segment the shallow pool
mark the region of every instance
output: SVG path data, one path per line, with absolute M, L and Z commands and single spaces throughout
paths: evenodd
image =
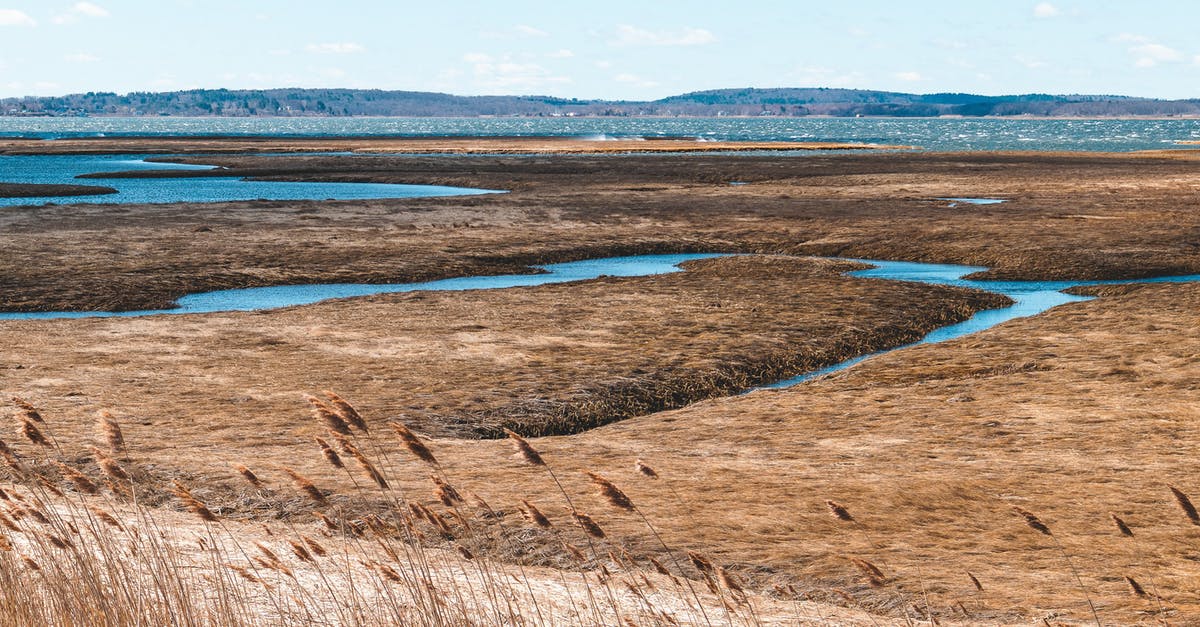
M 0 206 L 87 203 L 91 204 L 200 202 L 204 203 L 255 200 L 352 200 L 470 195 L 496 193 L 500 191 L 442 186 L 362 183 L 248 181 L 236 176 L 221 177 L 76 179 L 79 174 L 139 170 L 211 170 L 216 166 L 164 163 L 143 161 L 144 156 L 118 155 L 0 155 L 0 182 L 14 183 L 91 185 L 115 188 L 119 193 L 101 195 L 56 197 L 0 198 Z

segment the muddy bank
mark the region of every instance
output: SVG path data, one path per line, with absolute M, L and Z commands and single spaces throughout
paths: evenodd
M 100 186 L 76 185 L 38 184 L 12 183 L 0 183 L 0 198 L 64 197 L 114 194 L 118 191 L 110 187 Z
M 232 156 L 190 158 L 230 168 L 222 173 L 300 180 L 437 184 L 511 190 L 510 194 L 481 197 L 331 202 L 252 202 L 104 207 L 77 205 L 6 210 L 0 217 L 5 254 L 0 256 L 0 308 L 5 310 L 138 309 L 164 307 L 185 293 L 225 288 L 313 282 L 404 282 L 473 274 L 513 273 L 530 264 L 617 255 L 668 252 L 761 252 L 945 262 L 992 267 L 986 278 L 1110 279 L 1200 272 L 1200 178 L 1193 158 L 1090 154 L 880 154 L 794 157 L 666 155 L 516 157 Z M 941 197 L 999 197 L 1009 201 L 999 205 L 950 207 Z

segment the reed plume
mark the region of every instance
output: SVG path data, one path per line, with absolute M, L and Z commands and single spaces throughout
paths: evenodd
M 349 454 L 353 457 L 360 467 L 375 484 L 380 488 L 385 490 L 389 488 L 389 484 L 384 477 L 370 461 L 356 446 L 349 445 Z
M 825 503 L 833 516 L 839 520 L 847 522 L 855 522 L 854 518 L 845 507 L 834 501 L 830 500 L 826 500 Z
M 396 421 L 389 421 L 388 424 L 397 434 L 408 451 L 419 459 L 431 465 L 437 466 L 438 463 L 435 457 L 429 449 L 419 437 L 407 427 L 401 423 Z
M 640 458 L 635 461 L 635 469 L 639 474 L 652 479 L 659 479 L 658 473 L 652 468 L 644 463 Z
M 131 483 L 132 480 L 129 474 L 121 467 L 119 463 L 104 452 L 97 448 L 93 447 L 92 451 L 100 468 L 109 479 L 119 484 L 126 483 Z
M 1124 578 L 1129 587 L 1132 594 L 1139 598 L 1147 598 L 1150 596 L 1139 583 L 1131 577 L 1125 576 Z
M 290 468 L 286 467 L 282 467 L 283 472 L 289 475 L 297 489 L 304 493 L 307 497 L 318 504 L 323 506 L 328 505 L 328 500 L 319 488 L 318 489 L 312 481 Z
M 981 592 L 985 590 L 977 577 L 973 574 L 967 570 L 966 574 L 976 589 Z
M 239 464 L 235 464 L 234 469 L 249 483 L 255 488 L 260 489 L 264 489 L 264 482 L 257 475 L 244 465 Z
M 634 511 L 635 507 L 631 500 L 616 486 L 612 482 L 600 475 L 592 472 L 585 473 L 597 487 L 601 496 L 605 498 L 613 507 L 628 511 Z
M 21 416 L 22 430 L 23 434 L 31 443 L 46 447 L 53 447 L 48 440 L 35 424 L 36 423 L 23 415 Z
M 105 410 L 101 410 L 97 412 L 97 420 L 96 424 L 97 430 L 103 437 L 108 446 L 111 453 L 115 455 L 119 455 L 125 451 L 125 443 L 122 431 L 115 417 L 109 412 Z
M 104 523 L 119 529 L 123 529 L 123 527 L 119 521 L 105 510 L 95 506 L 89 506 L 89 510 L 100 520 Z
M 1128 525 L 1119 517 L 1114 513 L 1110 513 L 1110 517 L 1121 535 L 1127 537 L 1133 537 L 1134 534 Z
M 99 487 L 86 476 L 77 470 L 61 462 L 55 462 L 62 473 L 76 488 L 80 492 L 90 495 L 94 495 L 99 493 Z
M 327 555 L 327 550 L 320 543 L 305 534 L 302 539 L 312 553 L 318 556 L 323 557 Z
M 174 494 L 190 511 L 206 522 L 217 522 L 218 518 L 203 502 L 198 499 L 185 487 L 177 481 L 174 484 Z
M 18 397 L 13 396 L 9 398 L 14 404 L 22 410 L 23 415 L 31 420 L 31 421 L 41 423 L 44 421 L 40 413 L 33 405 Z
M 548 529 L 553 526 L 550 520 L 535 506 L 525 499 L 520 499 L 524 506 L 522 512 L 528 520 L 539 527 Z
M 887 579 L 882 570 L 872 563 L 864 559 L 853 557 L 846 558 L 861 571 L 867 577 L 868 581 L 872 587 L 881 587 L 885 584 Z
M 1187 495 L 1173 485 L 1167 485 L 1174 496 L 1178 504 L 1192 524 L 1200 526 L 1200 514 L 1190 500 Z
M 504 431 L 514 446 L 518 454 L 528 463 L 535 466 L 545 466 L 546 464 L 540 454 L 521 436 L 513 431 L 506 428 Z
M 333 391 L 327 390 L 322 393 L 329 399 L 332 408 L 339 417 L 347 423 L 360 431 L 364 433 L 369 433 L 368 424 L 354 407 Z
M 1054 536 L 1049 527 L 1042 522 L 1035 514 L 1017 506 L 1013 506 L 1014 511 L 1023 518 L 1029 527 L 1047 536 Z
M 344 468 L 344 464 L 338 454 L 322 437 L 314 436 L 314 440 L 321 449 L 323 456 L 329 464 L 335 468 L 340 469 Z
M 306 400 L 310 403 L 314 416 L 324 424 L 330 431 L 344 435 L 352 435 L 347 423 L 325 403 L 316 397 L 311 395 L 305 395 Z
M 456 504 L 466 503 L 458 491 L 451 485 L 436 475 L 428 476 L 435 486 L 435 494 L 442 503 L 448 507 L 452 507 Z
M 588 515 L 577 510 L 572 510 L 572 515 L 580 527 L 589 535 L 596 538 L 603 539 L 606 535 L 602 528 Z

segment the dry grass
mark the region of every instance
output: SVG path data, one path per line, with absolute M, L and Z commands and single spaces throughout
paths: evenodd
M 839 273 L 852 265 L 790 258 L 735 257 L 690 263 L 687 272 L 645 278 L 609 278 L 578 284 L 484 292 L 399 294 L 327 303 L 272 312 L 153 318 L 10 322 L 0 325 L 0 339 L 7 347 L 0 361 L 0 389 L 47 398 L 47 408 L 61 415 L 74 406 L 106 405 L 138 418 L 141 424 L 127 426 L 163 435 L 164 454 L 175 455 L 174 442 L 202 442 L 209 446 L 264 447 L 281 455 L 315 435 L 297 427 L 296 397 L 328 385 L 364 402 L 377 417 L 404 414 L 408 423 L 427 433 L 500 436 L 505 426 L 527 434 L 575 432 L 608 422 L 736 392 L 869 351 L 914 340 L 932 328 L 1004 302 L 998 297 L 934 287 L 848 279 Z M 344 433 L 347 426 L 331 409 L 318 410 L 323 422 Z
M 371 625 L 613 625 L 822 624 L 832 619 L 841 624 L 865 625 L 875 620 L 861 612 L 747 591 L 733 574 L 719 568 L 720 582 L 711 592 L 696 592 L 684 574 L 642 569 L 648 559 L 630 554 L 615 540 L 593 532 L 605 545 L 588 542 L 586 551 L 575 549 L 580 561 L 561 570 L 507 565 L 493 558 L 495 540 L 515 550 L 527 550 L 538 538 L 478 499 L 482 507 L 467 507 L 438 467 L 435 482 L 445 501 L 440 513 L 416 496 L 392 491 L 383 480 L 376 486 L 392 505 L 379 516 L 354 517 L 356 513 L 322 499 L 314 502 L 320 523 L 253 524 L 225 519 L 179 481 L 171 489 L 178 503 L 193 516 L 142 506 L 122 487 L 101 491 L 72 463 L 87 467 L 93 460 L 61 450 L 16 452 L 6 447 L 8 470 L 16 484 L 5 485 L 0 497 L 0 625 L 191 625 L 308 624 Z M 344 440 L 347 446 L 378 450 L 383 443 L 361 431 Z M 121 474 L 138 474 L 139 454 L 133 446 Z M 314 489 L 309 481 L 290 472 L 303 493 Z M 255 490 L 274 492 L 255 477 Z
M 1154 623 L 1159 616 L 1184 625 L 1200 614 L 1191 548 L 1196 531 L 1167 485 L 1194 496 L 1188 443 L 1200 440 L 1192 394 L 1200 375 L 1194 314 L 1200 304 L 1200 289 L 1186 285 L 1158 285 L 1016 321 L 978 336 L 879 357 L 845 373 L 780 392 L 759 392 L 630 420 L 573 436 L 529 440 L 558 475 L 564 489 L 537 467 L 513 456 L 508 443 L 434 439 L 428 443 L 448 481 L 461 493 L 477 495 L 508 520 L 518 521 L 517 496 L 533 504 L 553 527 L 533 534 L 521 552 L 495 543 L 469 547 L 478 553 L 491 546 L 502 559 L 565 566 L 575 561 L 557 534 L 574 534 L 569 545 L 592 551 L 571 515 L 583 511 L 625 550 L 667 563 L 676 550 L 691 549 L 740 578 L 750 591 L 792 586 L 798 594 L 895 617 L 933 612 L 943 622 L 1002 623 L 1035 619 L 1090 622 L 1082 585 L 1105 624 Z M 360 507 L 372 484 L 320 469 L 320 452 L 312 446 L 302 449 L 314 465 L 313 479 L 335 507 Z M 388 475 L 393 488 L 439 501 L 423 478 L 428 463 L 403 451 L 399 438 L 380 444 L 397 471 Z M 206 500 L 215 511 L 244 502 L 277 503 L 294 516 L 303 512 L 283 473 L 264 468 L 265 481 L 280 491 L 270 498 L 212 490 Z M 638 516 L 613 507 L 585 472 L 595 472 L 612 482 L 654 522 L 661 543 Z M 1052 540 L 1028 528 L 1012 505 L 1035 513 L 1069 554 L 1081 577 L 1077 583 Z M 872 563 L 886 577 L 875 583 L 848 557 Z M 1119 516 L 1137 538 L 1135 542 L 1114 526 L 1109 514 Z M 204 476 L 234 476 L 216 462 Z M 1148 597 L 1133 595 L 1126 576 L 1139 583 Z M 316 424 L 305 416 L 297 396 L 295 420 Z M 833 500 L 846 514 L 833 516 L 826 500 Z M 382 418 L 362 410 L 373 427 Z

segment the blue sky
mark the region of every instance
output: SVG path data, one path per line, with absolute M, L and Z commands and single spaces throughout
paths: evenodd
M 428 2 L 252 0 L 0 0 L 0 96 L 53 95 L 85 91 L 164 91 L 190 88 L 343 87 L 441 91 L 462 94 L 543 94 L 584 98 L 651 99 L 690 91 L 728 87 L 830 86 L 919 92 L 958 91 L 991 94 L 1040 92 L 1124 94 L 1168 98 L 1200 98 L 1199 2 L 1188 0 L 952 0 L 694 1 L 616 0 L 591 1 Z

